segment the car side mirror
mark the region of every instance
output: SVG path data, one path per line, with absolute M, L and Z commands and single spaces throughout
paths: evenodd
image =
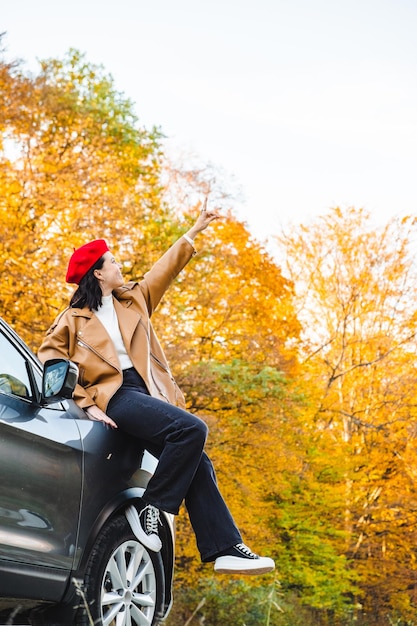
M 71 361 L 63 359 L 50 359 L 45 362 L 44 367 L 42 383 L 42 398 L 47 404 L 66 399 L 72 398 L 74 390 L 78 380 L 78 367 Z

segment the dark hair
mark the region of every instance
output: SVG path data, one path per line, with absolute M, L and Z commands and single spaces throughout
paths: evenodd
M 69 306 L 75 308 L 82 308 L 87 307 L 91 310 L 98 310 L 102 303 L 102 291 L 98 281 L 93 271 L 103 268 L 104 256 L 102 256 L 87 272 L 80 281 L 78 287 L 72 296 Z

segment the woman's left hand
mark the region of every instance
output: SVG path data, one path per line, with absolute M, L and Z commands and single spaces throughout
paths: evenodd
M 204 201 L 203 206 L 197 219 L 195 223 L 191 229 L 187 233 L 188 236 L 193 239 L 200 232 L 206 229 L 211 222 L 221 217 L 218 210 L 207 209 L 207 196 Z
M 118 428 L 116 423 L 105 413 L 96 405 L 91 405 L 93 406 L 88 407 L 85 411 L 89 419 L 95 421 L 100 421 L 114 429 Z

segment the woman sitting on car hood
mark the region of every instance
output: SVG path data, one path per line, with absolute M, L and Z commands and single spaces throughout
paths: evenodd
M 208 428 L 202 420 L 186 411 L 184 398 L 171 373 L 165 356 L 152 327 L 150 318 L 169 285 L 195 254 L 194 238 L 219 216 L 216 211 L 209 211 L 204 207 L 192 228 L 176 242 L 146 274 L 140 282 L 124 283 L 120 266 L 103 239 L 92 241 L 75 250 L 69 261 L 66 281 L 78 285 L 68 308 L 59 315 L 49 330 L 39 351 L 41 361 L 59 357 L 72 360 L 79 367 L 79 383 L 75 390 L 74 399 L 91 420 L 100 421 L 114 428 L 119 428 L 136 438 L 139 444 L 160 460 L 143 496 L 145 507 L 140 511 L 137 527 L 138 539 L 151 550 L 159 551 L 162 545 L 158 534 L 159 510 L 178 515 L 180 505 L 184 500 L 195 535 L 202 562 L 214 562 L 215 571 L 225 573 L 260 574 L 274 570 L 274 561 L 266 557 L 260 557 L 243 544 L 241 535 L 219 491 L 212 463 L 204 451 Z

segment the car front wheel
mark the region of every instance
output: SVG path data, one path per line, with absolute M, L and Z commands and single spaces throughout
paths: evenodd
M 103 626 L 154 626 L 159 623 L 160 612 L 164 602 L 164 577 L 162 559 L 159 553 L 148 551 L 134 536 L 125 517 L 121 516 L 112 520 L 100 534 L 90 555 L 83 586 L 79 591 L 80 599 L 80 609 L 77 616 L 77 624 L 84 626 L 92 624 Z

